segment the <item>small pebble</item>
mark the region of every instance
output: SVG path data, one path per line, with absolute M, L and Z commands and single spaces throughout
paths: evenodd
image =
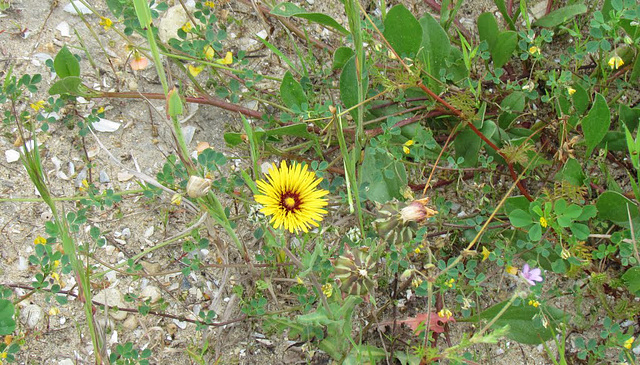
M 110 179 L 108 175 L 105 171 L 100 171 L 99 178 L 100 183 L 109 183 L 110 181 Z
M 22 323 L 31 329 L 35 328 L 36 326 L 44 316 L 43 309 L 42 311 L 41 307 L 35 304 L 30 304 L 23 308 L 20 312 L 20 319 Z

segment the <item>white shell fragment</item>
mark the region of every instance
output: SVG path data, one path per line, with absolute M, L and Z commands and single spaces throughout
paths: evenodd
M 111 133 L 114 132 L 120 128 L 121 124 L 122 123 L 115 122 L 102 118 L 101 117 L 99 121 L 92 124 L 93 129 L 100 132 L 107 132 Z
M 78 11 L 82 14 L 91 14 L 92 12 L 91 10 L 78 0 L 74 1 L 75 0 L 71 0 L 69 4 L 68 4 L 64 7 L 64 11 L 71 14 L 77 15 Z M 77 12 L 76 10 L 77 7 Z
M 5 152 L 6 161 L 9 163 L 15 162 L 19 160 L 20 158 L 20 154 L 18 151 L 11 149 L 10 149 L 6 151 Z
M 70 37 L 70 28 L 69 24 L 65 21 L 63 21 L 57 25 L 55 29 L 61 33 L 59 34 L 63 37 Z
M 201 197 L 207 194 L 211 186 L 212 181 L 210 179 L 206 179 L 198 176 L 190 176 L 187 186 L 186 191 L 187 189 L 187 195 L 192 198 L 196 198 Z

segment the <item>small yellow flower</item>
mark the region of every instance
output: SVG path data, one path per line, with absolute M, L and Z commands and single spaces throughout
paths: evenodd
M 4 338 L 4 343 L 6 346 L 10 346 L 13 340 L 13 336 L 11 335 L 6 335 Z
M 85 179 L 83 179 L 79 188 L 80 191 L 85 191 L 89 189 L 89 185 L 87 180 Z
M 0 358 L 7 358 L 8 355 L 7 352 L 4 352 L 0 353 Z
M 42 109 L 43 109 L 45 105 L 45 101 L 41 100 L 40 100 L 35 103 L 31 103 L 30 106 L 35 112 L 37 112 Z
M 414 141 L 412 140 L 407 140 L 403 145 L 403 151 L 405 154 L 409 154 L 411 150 L 408 148 L 414 144 Z
M 204 66 L 202 65 L 196 66 L 192 65 L 188 65 L 188 69 L 190 74 L 195 77 L 204 69 Z
M 229 65 L 233 63 L 233 53 L 231 52 L 227 52 L 224 58 L 216 60 L 217 63 L 220 64 L 225 65 Z
M 178 206 L 181 204 L 182 195 L 177 193 L 174 193 L 171 199 L 171 204 Z
M 452 312 L 449 310 L 445 308 L 444 308 L 437 313 L 439 317 L 446 319 L 448 319 L 452 316 Z
M 60 260 L 55 260 L 52 265 L 53 269 L 57 269 L 60 265 L 61 261 L 60 263 Z
M 505 271 L 510 274 L 513 275 L 517 275 L 518 271 L 519 270 L 515 267 L 508 265 L 505 267 Z
M 454 283 L 455 283 L 455 279 L 452 278 L 450 279 L 449 280 L 445 282 L 445 285 L 449 287 L 450 288 L 452 288 Z
M 207 1 L 203 4 L 206 6 L 210 8 L 214 8 L 215 6 L 215 5 L 214 1 Z
M 44 237 L 38 235 L 34 240 L 34 245 L 42 244 L 46 244 L 47 241 L 46 240 Z
M 548 226 L 548 222 L 547 221 L 544 217 L 540 217 L 539 222 L 542 228 L 546 228 Z
M 215 56 L 215 52 L 213 48 L 211 46 L 207 45 L 208 46 L 205 46 L 203 50 L 204 52 L 205 58 L 210 61 L 213 60 L 214 56 Z
M 52 307 L 48 312 L 49 316 L 56 316 L 56 315 L 60 314 L 60 310 L 56 307 Z
M 328 298 L 329 298 L 332 296 L 333 292 L 333 288 L 331 283 L 328 283 L 322 286 L 322 291 L 324 295 Z
M 420 278 L 416 278 L 412 280 L 411 284 L 414 288 L 418 288 L 422 283 L 424 281 Z
M 530 300 L 529 300 L 528 304 L 532 306 L 537 308 L 538 306 L 539 308 L 540 303 L 536 300 L 532 300 L 534 299 Z
M 570 87 L 567 88 L 568 93 L 570 96 L 574 94 L 577 91 L 574 88 Z
M 302 285 L 304 283 L 303 281 L 300 277 L 296 276 L 296 280 L 298 284 Z
M 629 350 L 632 348 L 635 339 L 636 338 L 632 336 L 624 342 L 623 347 Z
M 97 111 L 98 114 L 100 114 L 104 112 L 105 111 L 104 107 L 100 107 Z
M 608 64 L 612 70 L 615 70 L 619 68 L 624 65 L 624 62 L 618 55 L 611 57 L 608 62 Z
M 540 48 L 536 46 L 533 46 L 529 48 L 529 53 L 533 55 L 539 55 L 541 52 Z
M 414 251 L 416 254 L 420 254 L 421 252 L 421 251 L 420 247 L 416 247 L 414 250 Z
M 58 273 L 54 272 L 55 273 L 51 273 L 51 277 L 59 284 L 61 283 L 61 281 L 60 277 Z
M 482 262 L 486 260 L 487 260 L 490 255 L 491 251 L 490 251 L 484 246 L 483 246 L 481 254 L 482 254 L 483 258 L 482 257 Z
M 185 33 L 189 33 L 192 29 L 193 26 L 189 20 L 188 22 L 184 24 L 181 28 Z
M 112 27 L 113 23 L 111 19 L 106 17 L 101 17 L 100 20 L 99 25 L 103 26 L 104 30 L 107 31 Z

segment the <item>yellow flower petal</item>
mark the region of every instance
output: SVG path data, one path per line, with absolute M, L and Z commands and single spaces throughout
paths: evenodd
M 260 180 L 256 181 L 257 186 L 260 193 L 254 196 L 255 201 L 264 206 L 260 211 L 271 218 L 270 222 L 276 230 L 282 227 L 292 233 L 302 231 L 306 233 L 310 228 L 319 226 L 318 222 L 322 220 L 327 211 L 323 208 L 329 205 L 325 197 L 329 192 L 325 190 L 316 188 L 322 179 L 316 177 L 315 173 L 309 171 L 307 166 L 294 163 L 290 166 L 283 160 L 279 168 L 274 163 L 266 175 L 266 180 Z
M 612 70 L 615 70 L 619 68 L 624 65 L 624 62 L 618 55 L 611 57 L 608 62 L 608 64 Z
M 505 271 L 510 274 L 513 275 L 517 275 L 518 271 L 519 270 L 515 267 L 509 265 L 505 267 Z
M 481 253 L 483 257 L 482 260 L 483 261 L 487 260 L 491 252 L 484 246 L 483 245 L 482 251 Z
M 204 68 L 204 66 L 202 65 L 196 66 L 192 65 L 188 65 L 188 70 L 191 75 L 195 77 L 201 73 Z
M 233 63 L 233 56 L 232 52 L 227 52 L 224 58 L 216 60 L 217 63 L 224 65 L 228 65 Z

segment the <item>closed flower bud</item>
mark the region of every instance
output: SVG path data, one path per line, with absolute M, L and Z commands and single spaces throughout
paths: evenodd
M 198 176 L 190 176 L 187 186 L 187 195 L 192 198 L 196 198 L 201 197 L 206 195 L 210 189 L 212 181 L 210 179 L 206 179 Z

